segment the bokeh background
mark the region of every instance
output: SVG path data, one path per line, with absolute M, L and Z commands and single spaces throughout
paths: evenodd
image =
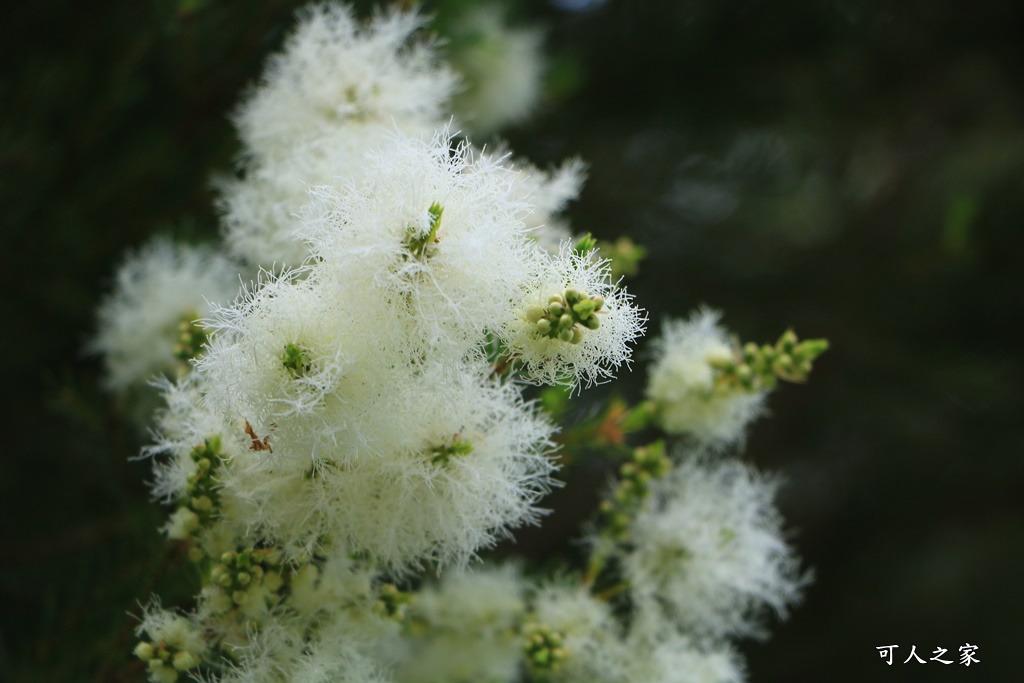
M 533 120 L 505 133 L 514 151 L 543 166 L 577 154 L 590 163 L 590 181 L 570 213 L 575 227 L 609 239 L 626 233 L 650 250 L 641 272 L 627 284 L 657 322 L 705 303 L 725 311 L 724 323 L 746 339 L 772 341 L 786 326 L 833 341 L 807 386 L 785 387 L 770 398 L 772 416 L 751 429 L 746 458 L 787 478 L 779 502 L 801 554 L 817 575 L 803 605 L 764 642 L 745 644 L 751 681 L 1019 681 L 1024 599 L 1024 459 L 1019 437 L 1022 400 L 1021 324 L 1024 294 L 1020 282 L 1024 211 L 1024 6 L 1011 2 L 821 0 L 814 3 L 755 0 L 524 0 L 514 9 L 519 19 L 545 27 L 551 64 L 546 103 Z M 149 1 L 5 3 L 0 12 L 0 220 L 3 226 L 3 455 L 0 459 L 0 621 L 0 681 L 142 681 L 141 669 L 131 658 L 133 611 L 151 592 L 180 593 L 176 559 L 155 531 L 165 514 L 147 498 L 147 463 L 130 461 L 146 437 L 121 417 L 127 407 L 98 388 L 100 363 L 82 350 L 94 328 L 94 311 L 123 252 L 161 231 L 197 241 L 217 237 L 210 174 L 229 169 L 238 147 L 226 115 L 289 28 L 296 2 Z M 915 644 L 920 653 L 977 644 L 980 666 L 901 663 Z M 632 399 L 641 396 L 645 365 L 642 361 L 614 387 Z M 876 646 L 900 645 L 891 668 L 879 659 Z

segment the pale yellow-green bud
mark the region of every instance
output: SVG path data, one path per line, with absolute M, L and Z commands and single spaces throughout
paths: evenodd
M 539 332 L 543 335 L 548 334 L 551 329 L 551 324 L 548 319 L 544 318 L 537 322 L 537 328 Z
M 576 327 L 572 327 L 572 338 L 569 340 L 571 344 L 578 344 L 582 341 L 583 337 L 583 331 Z
M 272 592 L 275 592 L 283 586 L 284 580 L 278 572 L 269 571 L 264 575 L 263 582 L 263 586 Z
M 157 660 L 150 660 L 150 670 L 149 674 L 150 680 L 154 683 L 175 683 L 178 679 L 179 674 L 175 669 Z M 158 666 L 151 666 L 155 663 Z
M 550 315 L 555 318 L 562 316 L 565 311 L 565 309 L 560 302 L 552 302 L 548 308 Z
M 596 303 L 591 299 L 585 299 L 573 305 L 572 309 L 581 319 L 585 319 L 592 314 L 593 314 L 596 309 Z
M 134 654 L 140 659 L 147 661 L 152 659 L 154 655 L 154 649 L 151 643 L 144 641 L 135 646 Z
M 544 309 L 540 306 L 535 304 L 527 307 L 526 312 L 526 317 L 529 322 L 536 323 L 545 315 Z
M 561 330 L 558 335 L 559 339 L 564 342 L 571 342 L 573 335 L 573 331 L 567 328 Z
M 784 332 L 779 341 L 779 345 L 783 351 L 788 353 L 792 351 L 798 340 L 796 335 L 791 328 L 785 332 Z
M 582 322 L 587 328 L 591 330 L 597 330 L 600 326 L 600 321 L 598 317 L 592 315 Z
M 195 667 L 199 664 L 197 660 L 189 651 L 181 651 L 174 655 L 173 662 L 173 667 L 178 671 L 186 671 Z
M 574 323 L 572 316 L 567 313 L 560 316 L 559 321 L 559 329 L 564 330 L 569 329 Z
M 250 582 L 252 577 L 249 573 L 243 572 L 239 572 L 235 578 L 238 584 L 242 586 L 247 586 Z
M 787 354 L 783 354 L 774 360 L 773 367 L 777 372 L 779 371 L 784 372 L 792 368 L 793 364 L 791 356 Z

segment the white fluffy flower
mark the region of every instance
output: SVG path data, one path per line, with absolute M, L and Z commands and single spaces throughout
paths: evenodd
M 533 599 L 534 609 L 528 620 L 545 631 L 559 635 L 565 659 L 551 672 L 551 680 L 569 683 L 625 681 L 625 666 L 630 654 L 624 648 L 621 631 L 608 603 L 597 599 L 584 586 L 552 584 L 539 589 Z M 526 630 L 529 635 L 531 625 L 527 623 Z
M 314 548 L 325 538 L 355 550 L 365 551 L 383 564 L 399 570 L 427 558 L 458 565 L 511 528 L 536 520 L 535 502 L 547 491 L 552 463 L 547 457 L 551 427 L 530 405 L 524 404 L 514 385 L 481 383 L 468 377 L 455 383 L 438 371 L 387 378 L 388 395 L 369 395 L 358 405 L 359 396 L 351 393 L 345 406 L 339 396 L 327 397 L 326 416 L 337 410 L 350 414 L 359 406 L 366 416 L 356 428 L 343 430 L 334 440 L 291 432 L 285 423 L 268 436 L 274 453 L 256 452 L 234 459 L 223 483 L 224 490 L 238 500 L 237 514 L 294 554 Z
M 272 61 L 262 81 L 240 108 L 235 118 L 245 145 L 244 179 L 220 179 L 225 240 L 231 252 L 250 263 L 267 267 L 276 264 L 301 265 L 309 253 L 306 245 L 295 236 L 295 216 L 307 201 L 307 187 L 340 180 L 361 180 L 365 152 L 384 142 L 395 126 L 414 136 L 426 136 L 442 124 L 443 106 L 454 89 L 455 75 L 435 59 L 432 45 L 411 39 L 424 20 L 414 13 L 395 11 L 379 15 L 368 25 L 361 28 L 348 8 L 335 3 L 311 6 L 300 14 L 300 22 L 282 51 Z
M 516 170 L 489 156 L 474 156 L 467 144 L 453 148 L 450 133 L 444 129 L 428 141 L 409 138 L 397 132 L 391 143 L 366 159 L 367 165 L 363 183 L 316 188 L 304 213 L 303 236 L 309 240 L 320 270 L 333 273 L 340 286 L 350 288 L 354 298 L 372 303 L 409 329 L 397 342 L 411 355 L 458 359 L 481 343 L 487 330 L 497 329 L 514 315 L 516 296 L 544 254 L 527 237 L 524 221 L 530 207 L 515 196 Z M 380 334 L 381 343 L 387 344 L 390 338 Z
M 106 367 L 106 384 L 113 389 L 122 390 L 134 385 L 141 385 L 160 373 L 170 372 L 182 362 L 175 357 L 175 347 L 181 334 L 180 324 L 193 322 L 209 313 L 211 301 L 233 298 L 238 289 L 237 268 L 226 259 L 207 248 L 175 244 L 167 239 L 156 239 L 127 257 L 117 272 L 115 288 L 101 304 L 98 313 L 98 332 L 90 347 L 103 355 Z
M 627 664 L 627 681 L 649 681 L 653 683 L 742 683 L 745 679 L 741 658 L 728 646 L 699 646 L 682 637 L 672 634 L 645 646 L 635 645 L 630 649 L 631 656 Z
M 633 612 L 625 650 L 629 655 L 625 665 L 628 681 L 649 681 L 659 683 L 741 683 L 745 678 L 742 658 L 729 644 L 708 640 L 695 640 L 678 632 L 674 625 L 668 622 L 661 609 L 652 609 L 650 604 L 640 603 Z
M 702 308 L 686 320 L 670 320 L 665 323 L 663 335 L 654 341 L 654 360 L 650 368 L 647 396 L 657 404 L 661 424 L 665 431 L 674 434 L 690 433 L 709 446 L 724 446 L 742 439 L 746 425 L 760 413 L 766 392 L 720 391 L 715 389 L 712 360 L 733 358 L 733 350 L 727 334 L 718 324 L 720 313 Z
M 303 428 L 323 413 L 327 396 L 338 396 L 343 384 L 362 380 L 354 369 L 354 357 L 368 355 L 366 335 L 354 334 L 355 323 L 339 299 L 327 294 L 316 278 L 300 279 L 290 272 L 277 276 L 270 276 L 246 291 L 232 306 L 217 309 L 206 323 L 213 333 L 207 352 L 197 363 L 207 378 L 207 400 L 231 419 L 246 419 L 257 429 L 267 430 L 299 420 Z
M 395 124 L 361 120 L 350 122 L 315 139 L 295 145 L 285 157 L 268 160 L 253 160 L 246 166 L 244 179 L 219 178 L 220 205 L 223 215 L 225 241 L 230 252 L 249 263 L 268 267 L 273 264 L 301 265 L 309 255 L 309 247 L 296 233 L 302 226 L 297 217 L 302 207 L 309 202 L 309 189 L 315 186 L 349 182 L 361 182 L 366 168 L 365 157 L 368 152 L 386 144 L 394 136 Z M 444 122 L 431 120 L 420 122 L 403 122 L 402 130 L 412 137 L 428 137 Z
M 522 643 L 518 633 L 518 626 L 525 612 L 524 581 L 513 565 L 499 567 L 487 566 L 477 570 L 457 570 L 446 572 L 439 583 L 420 590 L 410 606 L 410 617 L 413 623 L 422 624 L 426 627 L 424 631 L 413 636 L 407 653 L 396 667 L 395 678 L 399 683 L 431 683 L 436 680 L 451 683 L 475 683 L 479 681 L 511 681 L 516 679 L 522 656 Z
M 230 649 L 234 660 L 225 673 L 210 680 L 218 683 L 333 683 L 340 680 L 349 683 L 386 683 L 390 680 L 381 664 L 367 654 L 373 640 L 366 633 L 366 621 L 352 619 L 346 610 L 340 608 L 329 614 L 320 613 L 321 619 L 314 629 L 305 630 L 285 621 L 269 622 L 248 634 L 248 642 Z
M 704 457 L 689 457 L 652 487 L 652 496 L 630 526 L 635 547 L 622 558 L 623 572 L 641 609 L 664 609 L 667 617 L 694 636 L 760 635 L 757 618 L 766 605 L 784 617 L 787 607 L 796 601 L 807 578 L 800 573 L 798 561 L 782 537 L 781 519 L 772 501 L 777 485 L 736 460 L 714 461 Z
M 456 75 L 437 61 L 431 44 L 409 39 L 422 26 L 423 18 L 414 13 L 395 11 L 382 13 L 364 28 L 353 18 L 350 8 L 333 2 L 309 6 L 299 14 L 299 24 L 287 41 L 281 53 L 272 58 L 261 83 L 239 109 L 235 119 L 248 151 L 262 161 L 288 158 L 297 145 L 317 141 L 350 124 L 372 121 L 380 125 L 438 121 L 445 113 L 441 110 L 455 88 Z
M 135 650 L 135 655 L 147 663 L 149 681 L 153 683 L 174 683 L 179 677 L 179 673 L 191 670 L 198 666 L 209 653 L 209 647 L 204 637 L 202 625 L 187 616 L 164 609 L 155 601 L 146 607 L 140 623 L 135 630 L 141 641 Z
M 544 65 L 541 49 L 542 36 L 540 31 L 534 29 L 512 28 L 506 25 L 500 9 L 493 4 L 471 8 L 454 27 L 452 45 L 449 51 L 451 62 L 463 77 L 466 87 L 454 98 L 453 107 L 473 133 L 488 134 L 508 125 L 522 122 L 534 111 L 540 98 Z
M 643 332 L 646 319 L 640 309 L 633 305 L 631 296 L 611 280 L 608 262 L 598 259 L 594 252 L 584 255 L 577 254 L 564 243 L 558 256 L 548 255 L 543 266 L 521 292 L 518 302 L 518 315 L 510 319 L 501 332 L 501 337 L 510 352 L 523 362 L 526 380 L 544 384 L 562 383 L 572 385 L 585 384 L 589 385 L 611 376 L 614 369 L 629 361 L 632 351 L 630 343 Z M 590 317 L 597 324 L 589 328 L 578 322 L 564 327 L 569 333 L 563 338 L 557 336 L 559 312 L 571 317 L 574 304 L 565 299 L 571 289 L 585 298 L 602 302 Z M 553 297 L 562 297 L 558 310 L 552 307 Z
M 220 438 L 226 457 L 241 451 L 240 442 L 230 440 L 230 427 L 220 414 L 202 404 L 203 388 L 200 376 L 196 373 L 190 373 L 175 381 L 164 379 L 156 384 L 166 405 L 156 413 L 155 443 L 143 449 L 143 456 L 157 458 L 154 465 L 155 479 L 152 487 L 156 497 L 168 503 L 184 495 L 188 485 L 188 477 L 196 471 L 196 464 L 190 456 L 192 449 L 210 439 Z

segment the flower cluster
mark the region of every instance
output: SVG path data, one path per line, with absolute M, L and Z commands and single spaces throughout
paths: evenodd
M 136 653 L 154 683 L 178 681 L 473 681 L 739 681 L 743 669 L 727 640 L 756 633 L 761 607 L 782 611 L 796 600 L 804 581 L 770 501 L 775 487 L 738 463 L 688 455 L 659 441 L 626 448 L 626 434 L 657 423 L 670 435 L 685 431 L 712 445 L 735 442 L 777 377 L 802 380 L 821 347 L 784 336 L 778 345 L 737 356 L 710 314 L 670 328 L 657 346 L 647 402 L 633 408 L 613 405 L 582 432 L 629 455 L 601 508 L 586 569 L 530 577 L 516 564 L 471 566 L 478 556 L 520 526 L 541 520 L 540 500 L 558 481 L 557 442 L 570 449 L 574 434 L 557 435 L 549 400 L 611 378 L 630 358 L 646 321 L 589 236 L 574 242 L 558 214 L 580 189 L 584 165 L 575 159 L 550 172 L 477 147 L 454 131 L 449 108 L 472 110 L 474 131 L 491 130 L 531 110 L 539 74 L 538 33 L 505 30 L 495 9 L 450 24 L 450 66 L 417 13 L 391 10 L 363 24 L 343 5 L 312 6 L 235 115 L 244 151 L 240 173 L 221 181 L 224 248 L 235 260 L 162 241 L 129 260 L 101 313 L 96 348 L 107 356 L 111 388 L 122 389 L 152 376 L 165 405 L 153 418 L 154 495 L 172 507 L 164 529 L 201 579 L 192 605 L 176 611 L 151 601 L 139 623 Z M 643 250 L 622 242 L 620 270 L 634 271 Z M 502 90 L 459 57 L 488 72 L 500 68 L 514 87 Z M 550 385 L 539 402 L 528 398 L 531 385 Z M 239 293 L 233 284 L 242 270 L 254 275 Z M 501 95 L 519 99 L 518 108 L 498 102 Z

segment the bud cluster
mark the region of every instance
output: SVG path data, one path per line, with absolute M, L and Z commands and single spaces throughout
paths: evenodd
M 527 665 L 533 678 L 542 680 L 548 676 L 558 673 L 562 665 L 569 656 L 569 651 L 564 645 L 564 634 L 541 624 L 527 624 L 523 629 L 523 648 Z
M 202 352 L 203 346 L 208 342 L 208 331 L 196 321 L 197 314 L 184 315 L 178 326 L 178 338 L 174 346 L 174 357 L 180 361 L 187 362 L 197 357 Z
M 163 641 L 159 642 L 154 642 L 143 640 L 135 647 L 134 652 L 138 658 L 146 662 L 150 679 L 155 683 L 173 683 L 178 680 L 180 673 L 186 672 L 199 666 L 200 660 L 187 650 L 178 648 Z
M 671 462 L 666 454 L 664 441 L 657 441 L 651 444 L 634 449 L 632 457 L 620 467 L 620 480 L 608 498 L 600 503 L 600 512 L 604 522 L 603 533 L 613 538 L 621 539 L 628 536 L 630 523 L 636 511 L 649 496 L 651 481 L 665 477 L 671 467 Z
M 381 616 L 400 621 L 405 619 L 408 604 L 413 600 L 413 593 L 401 591 L 392 583 L 385 583 L 380 586 L 376 600 L 372 604 L 372 611 Z
M 281 552 L 275 548 L 247 548 L 223 553 L 210 570 L 210 583 L 215 586 L 237 606 L 245 605 L 250 597 L 250 591 L 256 591 L 270 603 L 275 604 L 281 600 L 281 592 L 293 568 L 283 564 Z
M 605 302 L 604 297 L 599 295 L 591 296 L 579 289 L 570 287 L 560 294 L 551 295 L 546 306 L 532 304 L 526 308 L 526 319 L 535 326 L 536 334 L 578 345 L 583 339 L 584 329 L 597 330 L 600 326 L 600 321 L 597 315 L 601 312 Z
M 828 340 L 818 339 L 800 341 L 791 329 L 785 332 L 774 345 L 766 344 L 759 346 L 751 342 L 744 345 L 740 351 L 730 358 L 711 358 L 709 362 L 715 370 L 715 390 L 721 392 L 739 390 L 751 393 L 775 388 L 778 379 L 790 382 L 804 382 L 812 369 L 812 362 L 828 348 Z
M 217 435 L 206 439 L 203 444 L 197 445 L 190 450 L 189 455 L 193 468 L 186 478 L 186 487 L 179 498 L 179 507 L 172 516 L 169 535 L 178 540 L 186 540 L 192 537 L 195 531 L 215 517 L 219 502 L 219 486 L 216 476 L 224 461 L 221 437 Z

